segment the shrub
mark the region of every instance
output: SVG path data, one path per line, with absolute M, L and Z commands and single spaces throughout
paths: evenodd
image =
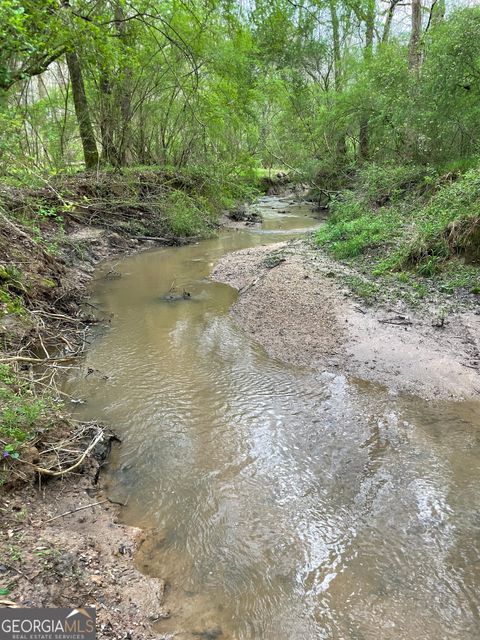
M 358 178 L 359 188 L 366 202 L 373 206 L 382 206 L 386 204 L 393 204 L 404 198 L 407 194 L 419 196 L 430 189 L 436 175 L 433 169 L 411 165 L 393 164 L 381 165 L 372 163 L 363 167 L 359 173 Z

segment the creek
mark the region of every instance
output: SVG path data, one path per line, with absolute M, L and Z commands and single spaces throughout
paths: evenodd
M 216 238 L 187 246 L 155 249 L 122 259 L 113 265 L 122 277 L 111 280 L 102 277 L 112 265 L 100 267 L 92 298 L 106 316 L 112 316 L 111 327 L 96 338 L 85 360 L 94 373 L 70 379 L 70 389 L 88 400 L 76 413 L 81 419 L 97 418 L 112 426 L 123 440 L 107 482 L 112 499 L 127 503 L 120 514 L 123 522 L 146 529 L 146 539 L 136 559 L 142 571 L 168 581 L 167 602 L 173 616 L 156 624 L 159 634 L 180 639 L 298 640 L 472 640 L 480 638 L 480 427 L 475 403 L 431 403 L 390 393 L 387 388 L 344 377 L 340 372 L 320 372 L 274 360 L 228 314 L 238 294 L 231 287 L 208 280 L 213 265 L 227 252 L 297 237 L 320 223 L 305 203 L 267 196 L 257 203 L 265 219 L 261 228 L 224 231 Z

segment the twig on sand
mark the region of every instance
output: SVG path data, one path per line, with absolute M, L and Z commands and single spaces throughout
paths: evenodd
M 110 501 L 107 499 L 101 501 L 82 506 L 77 508 L 55 516 L 49 519 L 42 522 L 41 524 L 44 525 L 51 522 L 55 520 L 66 516 L 80 511 L 91 507 L 95 507 L 103 504 Z
M 263 276 L 258 276 L 258 277 L 253 280 L 253 281 L 241 289 L 239 290 L 239 294 L 243 294 L 247 292 L 248 290 L 256 285 L 261 278 Z
M 410 319 L 400 316 L 398 316 L 394 318 L 389 318 L 379 319 L 380 323 L 396 325 L 412 325 L 413 323 Z

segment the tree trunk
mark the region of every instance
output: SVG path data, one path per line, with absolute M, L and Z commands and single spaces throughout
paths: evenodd
M 365 19 L 365 47 L 364 58 L 367 63 L 371 60 L 373 52 L 374 36 L 375 8 L 375 0 L 369 0 L 366 18 Z M 369 122 L 368 111 L 364 110 L 360 117 L 359 131 L 359 155 L 361 160 L 368 160 L 370 153 L 370 139 Z
M 108 74 L 105 70 L 101 69 L 99 85 L 100 89 L 100 102 L 99 106 L 101 143 L 102 150 L 101 155 L 102 163 L 115 165 L 116 161 L 116 156 L 114 142 L 114 121 L 111 102 L 112 100 L 112 90 L 110 80 Z
M 132 78 L 132 71 L 127 62 L 123 70 L 123 77 L 120 81 L 119 86 L 119 102 L 121 121 L 121 130 L 117 152 L 117 161 L 120 166 L 125 166 L 131 159 L 132 134 L 131 129 L 132 110 L 131 103 L 132 98 L 131 89 L 133 83 Z M 123 8 L 120 2 L 116 2 L 114 10 L 115 24 L 119 39 L 125 49 L 128 50 L 130 38 L 125 20 L 125 16 Z
M 418 72 L 421 64 L 421 50 L 420 46 L 422 26 L 422 11 L 421 0 L 412 0 L 412 19 L 411 34 L 409 46 L 409 65 L 410 69 Z
M 342 89 L 341 48 L 340 37 L 340 25 L 335 0 L 329 0 L 329 6 L 332 29 L 333 49 L 334 75 L 334 84 L 336 93 L 340 93 Z M 340 131 L 340 136 L 336 143 L 336 153 L 340 161 L 342 161 L 346 158 L 347 152 L 346 137 L 344 133 Z
M 401 1 L 399 0 L 391 0 L 390 5 L 388 9 L 383 32 L 381 43 L 385 44 L 388 42 L 390 35 L 391 27 L 395 10 L 396 5 Z
M 78 123 L 83 150 L 85 163 L 87 170 L 94 169 L 98 166 L 99 159 L 95 137 L 90 117 L 82 72 L 78 56 L 75 51 L 70 51 L 66 53 L 66 58 L 72 89 L 75 111 Z
M 333 48 L 335 89 L 338 93 L 341 89 L 342 80 L 341 61 L 341 53 L 340 36 L 339 21 L 335 3 L 335 0 L 329 0 L 329 5 L 332 28 Z

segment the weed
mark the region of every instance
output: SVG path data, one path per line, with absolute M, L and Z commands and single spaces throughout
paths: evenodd
M 37 398 L 33 395 L 29 386 L 26 382 L 19 380 L 15 374 L 8 365 L 0 364 L 0 438 L 3 443 L 2 457 L 6 462 L 17 459 L 20 455 L 21 448 L 30 440 L 41 427 L 49 427 L 49 413 L 51 409 L 51 404 L 48 398 Z
M 354 294 L 361 298 L 370 305 L 379 300 L 379 287 L 374 283 L 356 276 L 345 276 L 344 281 Z
M 20 548 L 16 545 L 10 545 L 8 548 L 9 556 L 11 560 L 12 561 L 16 562 L 17 561 L 21 561 L 22 557 L 22 552 Z
M 263 261 L 264 266 L 271 269 L 279 265 L 284 262 L 285 262 L 286 258 L 284 251 L 272 251 L 267 255 Z
M 170 230 L 173 235 L 186 237 L 198 235 L 204 231 L 208 220 L 208 212 L 204 209 L 200 208 L 194 198 L 179 190 L 175 189 L 168 194 L 165 205 L 165 213 Z
M 25 309 L 22 298 L 15 294 L 10 292 L 4 288 L 0 286 L 0 317 L 10 314 L 15 314 L 22 315 L 25 313 Z
M 430 277 L 438 273 L 440 265 L 440 261 L 439 256 L 433 255 L 428 257 L 418 265 L 418 270 L 419 274 L 423 276 Z
M 342 259 L 353 258 L 378 247 L 387 242 L 392 242 L 396 234 L 397 224 L 396 216 L 384 211 L 372 215 L 364 214 L 359 217 L 351 218 L 351 208 L 348 204 L 346 216 L 342 216 L 343 204 L 334 209 L 336 215 L 333 222 L 322 227 L 316 234 L 316 240 L 319 245 L 326 246 L 336 258 Z
M 63 220 L 62 216 L 58 214 L 57 208 L 53 207 L 41 207 L 37 210 L 36 215 L 41 219 L 52 219 L 61 223 Z

